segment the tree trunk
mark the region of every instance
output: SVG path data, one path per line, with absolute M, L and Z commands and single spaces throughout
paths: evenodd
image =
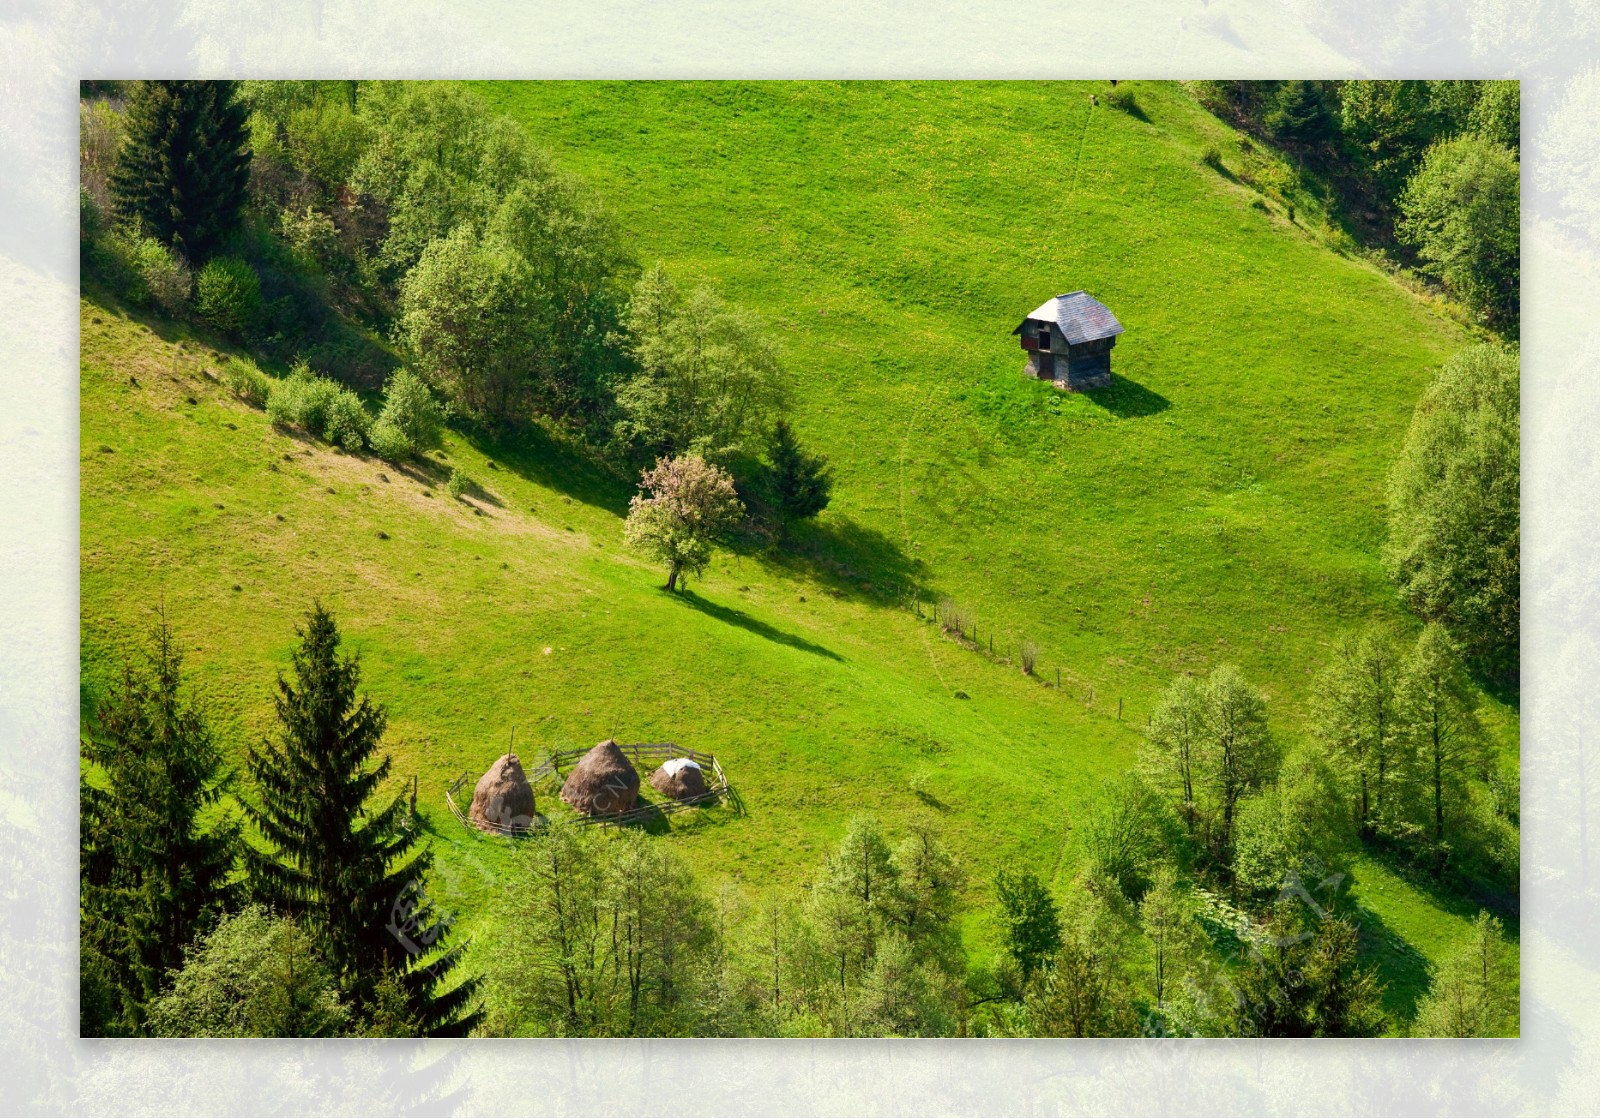
M 680 572 L 680 565 L 675 563 L 670 567 L 668 579 L 664 588 L 670 592 L 675 592 L 677 582 Z

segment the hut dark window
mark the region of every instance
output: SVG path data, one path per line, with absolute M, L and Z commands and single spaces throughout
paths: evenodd
M 1050 347 L 1050 332 L 1048 327 L 1040 327 L 1038 334 L 1038 345 L 1041 350 L 1048 351 Z

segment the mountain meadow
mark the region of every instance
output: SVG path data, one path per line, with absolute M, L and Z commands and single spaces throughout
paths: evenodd
M 1403 667 L 1432 616 L 1398 588 L 1390 555 L 1392 475 L 1429 386 L 1461 352 L 1506 351 L 1515 331 L 1372 227 L 1307 131 L 1275 143 L 1245 100 L 1178 83 L 488 82 L 441 85 L 258 82 L 234 91 L 249 176 L 233 231 L 119 234 L 143 92 L 85 88 L 85 261 L 81 322 L 81 700 L 86 742 L 100 736 L 154 625 L 166 625 L 217 754 L 216 783 L 194 826 L 237 827 L 240 849 L 269 854 L 255 754 L 285 734 L 279 676 L 295 682 L 315 601 L 359 662 L 359 692 L 385 711 L 373 805 L 416 799 L 403 827 L 430 859 L 424 892 L 480 1008 L 468 1028 L 502 1033 L 1405 1033 L 1450 1028 L 1428 998 L 1472 950 L 1510 969 L 1509 1031 L 1516 1033 L 1518 702 L 1515 671 L 1485 655 L 1452 676 L 1476 751 L 1454 786 L 1451 844 L 1425 768 L 1394 761 L 1395 816 L 1351 817 L 1367 771 L 1332 742 L 1334 678 L 1364 633 Z M 718 802 L 629 824 L 513 838 L 472 830 L 449 809 L 508 750 L 526 765 L 611 738 L 715 754 L 732 787 Z M 564 845 L 616 876 L 637 863 L 667 906 L 702 915 L 678 962 L 711 1012 L 591 971 L 587 1004 L 534 982 L 552 917 L 535 902 Z M 1219 814 L 1169 796 L 1159 769 L 1178 679 L 1248 695 L 1261 748 L 1306 768 L 1293 797 L 1277 761 L 1229 791 Z M 747 377 L 761 422 L 692 438 L 664 434 L 639 309 L 658 291 Z M 749 514 L 669 591 L 664 566 L 626 530 L 643 468 L 691 450 L 731 477 Z M 1014 328 L 1042 300 L 1081 288 L 1121 321 L 1109 388 L 1069 393 L 1027 376 Z M 1296 893 L 1330 926 L 1358 1010 L 1286 1009 L 1267 975 L 1312 931 Z M 827 480 L 821 512 L 783 517 L 762 432 L 777 415 Z M 86 1032 L 145 1032 L 181 1020 L 183 944 L 143 972 L 143 995 Z M 878 852 L 902 899 L 853 925 L 821 899 L 850 857 Z M 380 428 L 402 366 L 447 405 L 434 437 L 380 454 Z M 345 988 L 332 958 L 328 1031 L 388 1020 L 382 979 Z M 243 855 L 223 907 L 193 927 L 301 916 L 257 891 Z M 296 377 L 356 402 L 348 439 L 275 394 Z M 1291 805 L 1344 837 L 1280 850 Z M 86 788 L 114 789 L 108 756 L 85 749 Z M 1119 944 L 1114 959 L 1068 957 L 1080 940 Z M 574 814 L 542 785 L 537 810 L 560 824 Z M 1121 1001 L 1081 1013 L 1072 994 L 1093 988 Z M 548 304 L 551 341 L 516 341 Z M 568 235 L 583 253 L 529 248 Z M 1242 871 L 1245 820 L 1260 864 Z

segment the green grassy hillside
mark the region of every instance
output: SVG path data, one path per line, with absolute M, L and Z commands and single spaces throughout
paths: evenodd
M 1384 478 L 1430 370 L 1464 340 L 1458 329 L 1364 263 L 1345 258 L 1200 159 L 1209 146 L 1236 164 L 1238 140 L 1175 87 L 1135 82 L 1136 115 L 1088 104 L 1106 85 L 633 85 L 509 83 L 478 88 L 600 192 L 645 261 L 662 259 L 680 280 L 709 279 L 764 318 L 785 355 L 799 434 L 836 464 L 835 502 L 787 559 L 725 552 L 687 597 L 664 594 L 660 574 L 623 551 L 620 517 L 630 490 L 541 438 L 492 448 L 453 434 L 434 465 L 408 472 L 277 431 L 214 380 L 219 355 L 204 341 L 87 297 L 82 332 L 82 601 L 85 689 L 92 696 L 114 650 L 164 600 L 235 757 L 269 725 L 271 685 L 311 595 L 329 601 L 365 662 L 368 690 L 390 709 L 396 784 L 417 774 L 441 869 L 438 895 L 483 947 L 494 942 L 484 911 L 508 844 L 463 832 L 444 808 L 446 783 L 483 770 L 514 735 L 523 754 L 601 740 L 677 741 L 721 756 L 744 806 L 681 813 L 664 828 L 709 878 L 732 877 L 754 892 L 798 886 L 855 811 L 875 811 L 891 831 L 914 814 L 935 815 L 970 868 L 978 908 L 999 865 L 1019 859 L 1066 880 L 1076 859 L 1072 827 L 1101 785 L 1129 767 L 1155 694 L 1173 673 L 1231 659 L 1267 691 L 1279 732 L 1299 736 L 1308 683 L 1332 637 L 1373 617 L 1403 617 L 1378 564 Z M 1111 391 L 1075 397 L 1023 378 L 1013 325 L 1049 294 L 1086 287 L 1124 321 Z M 1388 926 L 1377 944 L 1401 1012 L 1423 982 L 1420 964 L 1462 931 L 1465 908 L 1384 873 L 1358 895 Z M 927 602 L 947 595 L 975 612 L 984 653 L 959 646 L 902 603 L 908 590 Z M 441 482 L 454 464 L 484 483 L 483 496 L 455 503 Z M 1023 636 L 1042 646 L 1039 682 L 1005 663 Z M 1489 707 L 1505 751 L 1515 758 L 1515 712 Z

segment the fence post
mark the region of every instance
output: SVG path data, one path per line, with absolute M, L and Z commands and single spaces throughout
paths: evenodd
M 1118 702 L 1117 717 L 1118 721 L 1121 721 L 1123 713 L 1123 701 L 1120 696 Z
M 1056 686 L 1059 691 L 1061 684 L 1061 677 L 1059 665 L 1056 670 Z

